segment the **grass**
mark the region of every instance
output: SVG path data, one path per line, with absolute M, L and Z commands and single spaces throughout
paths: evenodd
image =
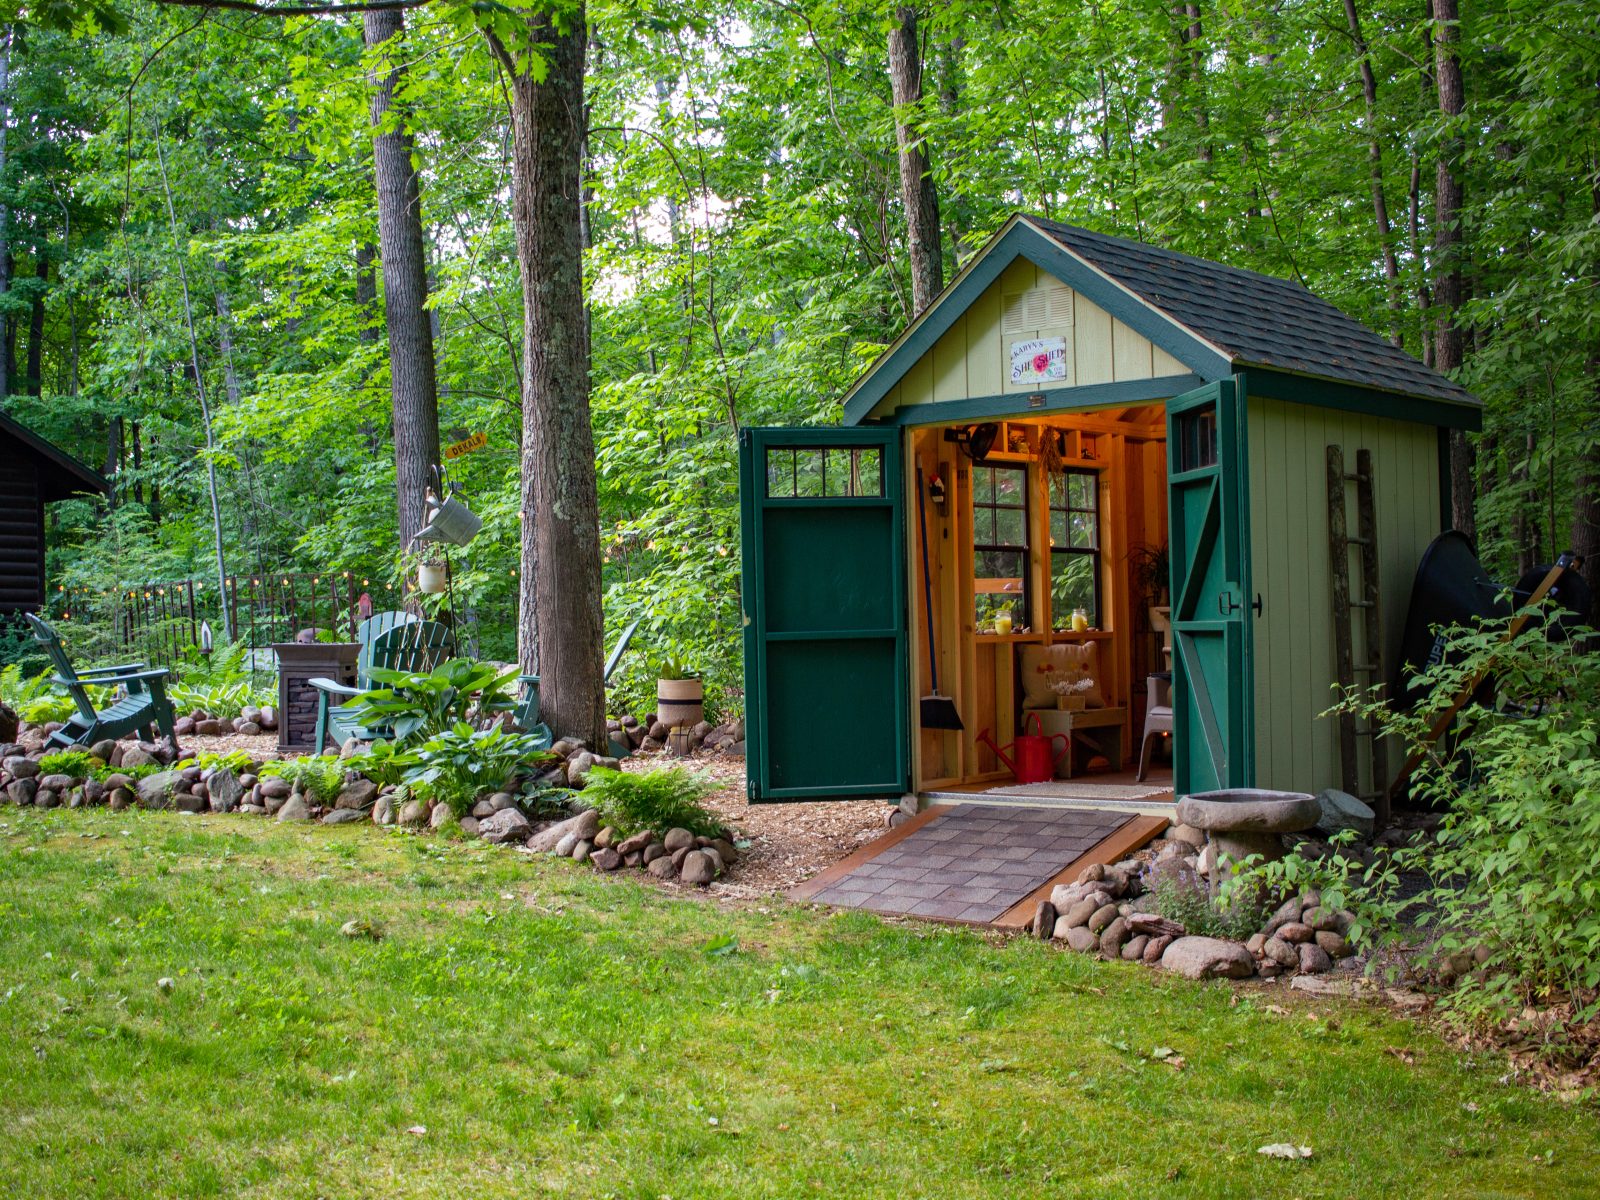
M 973 933 L 772 905 L 735 907 L 677 897 L 560 862 L 371 829 L 282 827 L 249 817 L 0 809 L 0 1081 L 0 1177 L 5 1195 L 37 1197 L 855 1197 L 1583 1196 L 1600 1194 L 1600 1124 L 1593 1113 L 1501 1082 L 1503 1061 L 1464 1061 L 1427 1032 L 1373 1009 L 1185 983 L 1130 965 L 1105 965 L 1022 940 L 996 945 Z M 1256 1148 L 1284 1140 L 1314 1147 L 1308 1162 L 1268 1161 Z M 381 925 L 381 941 L 340 936 L 351 917 Z

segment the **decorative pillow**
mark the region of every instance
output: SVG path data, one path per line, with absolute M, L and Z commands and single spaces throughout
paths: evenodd
M 1068 694 L 1083 696 L 1086 708 L 1100 708 L 1106 705 L 1099 683 L 1098 643 L 1089 641 L 1081 643 L 1060 643 L 1049 646 L 1023 645 L 1020 649 L 1020 668 L 1023 686 L 1025 708 L 1054 708 L 1059 694 L 1054 687 L 1058 682 L 1077 683 L 1081 687 Z

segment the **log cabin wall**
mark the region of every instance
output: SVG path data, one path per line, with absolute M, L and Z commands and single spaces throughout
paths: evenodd
M 39 610 L 44 600 L 44 501 L 36 460 L 10 445 L 0 443 L 0 614 Z

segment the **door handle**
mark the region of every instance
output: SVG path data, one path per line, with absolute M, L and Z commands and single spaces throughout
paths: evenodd
M 1234 597 L 1231 590 L 1219 594 L 1218 599 L 1219 610 L 1222 615 L 1227 616 L 1239 610 L 1242 606 Z M 1257 593 L 1250 606 L 1259 617 L 1263 611 L 1263 601 L 1260 593 Z

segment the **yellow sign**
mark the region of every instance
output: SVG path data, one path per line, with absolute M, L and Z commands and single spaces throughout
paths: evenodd
M 454 459 L 481 448 L 487 444 L 486 434 L 480 432 L 449 446 L 444 451 L 444 457 L 448 459 Z

